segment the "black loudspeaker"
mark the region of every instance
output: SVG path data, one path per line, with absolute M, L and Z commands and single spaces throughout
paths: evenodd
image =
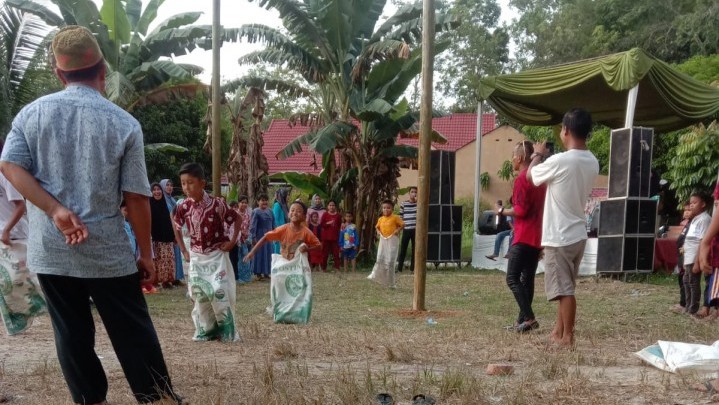
M 462 237 L 461 232 L 457 233 L 428 233 L 427 257 L 427 261 L 436 263 L 441 262 L 461 262 L 461 243 Z
M 429 204 L 454 204 L 454 190 L 455 168 L 455 153 L 447 151 L 432 151 L 430 162 L 430 179 Z
M 611 133 L 608 198 L 645 197 L 650 197 L 650 179 L 653 142 L 653 128 L 629 128 L 614 130 Z
M 479 222 L 479 230 L 481 234 L 497 234 L 496 227 L 497 229 L 496 222 L 496 213 L 492 210 L 487 210 L 483 212 Z
M 657 201 L 648 199 L 628 199 L 621 199 L 600 201 L 598 236 L 618 236 L 626 234 L 654 234 L 656 230 Z
M 653 272 L 655 239 L 654 236 L 641 236 L 631 235 L 623 236 L 600 236 L 598 239 L 597 262 L 597 273 L 640 272 Z
M 428 232 L 462 232 L 462 206 L 458 205 L 436 205 L 430 204 L 429 207 L 428 228 Z

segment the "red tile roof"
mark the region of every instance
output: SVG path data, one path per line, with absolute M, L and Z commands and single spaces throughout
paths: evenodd
M 444 144 L 432 143 L 432 150 L 456 151 L 476 139 L 477 113 L 456 113 L 443 117 L 434 118 L 432 124 L 432 128 L 447 139 L 448 143 Z M 482 123 L 482 136 L 496 128 L 496 115 L 484 113 Z M 399 140 L 399 144 L 418 146 L 418 140 L 404 138 Z
M 276 159 L 276 154 L 293 140 L 309 131 L 308 127 L 297 125 L 291 128 L 286 119 L 276 119 L 271 122 L 269 127 L 263 134 L 264 142 L 263 153 L 267 157 L 270 175 L 280 172 L 289 171 L 303 172 L 317 174 L 321 171 L 321 156 L 303 146 L 303 151 L 283 160 Z M 448 140 L 448 144 L 433 144 L 433 149 L 455 151 L 475 140 L 476 135 L 477 113 L 459 113 L 433 119 L 433 129 L 440 133 Z M 495 114 L 483 114 L 482 136 L 491 131 L 496 127 Z M 418 146 L 418 139 L 400 139 L 401 144 Z

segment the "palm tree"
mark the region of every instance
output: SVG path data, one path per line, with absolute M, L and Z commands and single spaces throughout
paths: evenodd
M 193 81 L 193 76 L 203 70 L 199 66 L 176 63 L 168 58 L 186 54 L 196 48 L 211 49 L 211 25 L 192 25 L 200 18 L 201 12 L 190 12 L 173 15 L 149 32 L 149 26 L 154 22 L 159 8 L 166 0 L 150 0 L 142 11 L 142 0 L 104 0 L 99 11 L 93 0 L 49 0 L 60 10 L 58 14 L 34 0 L 6 0 L 7 4 L 29 13 L 35 14 L 51 26 L 76 25 L 84 26 L 94 33 L 104 54 L 108 67 L 106 90 L 109 99 L 125 109 L 131 109 L 136 102 L 143 102 L 143 97 L 152 92 L 155 99 L 184 93 L 189 90 L 194 95 L 199 89 L 189 89 L 186 84 Z M 233 40 L 232 30 L 226 30 L 224 40 Z M 203 86 L 197 82 L 198 88 Z
M 415 155 L 417 151 L 395 144 L 398 134 L 416 132 L 416 115 L 410 112 L 406 100 L 398 101 L 409 84 L 421 69 L 421 3 L 406 5 L 375 29 L 387 0 L 260 0 L 261 6 L 278 10 L 286 32 L 259 24 L 244 25 L 239 30 L 239 35 L 250 42 L 263 42 L 267 48 L 241 57 L 239 64 L 265 63 L 289 68 L 300 74 L 308 85 L 318 85 L 321 95 L 317 101 L 319 116 L 315 127 L 286 147 L 277 157 L 284 158 L 298 152 L 304 144 L 323 155 L 323 171 L 320 175 L 328 195 L 343 190 L 345 197 L 345 207 L 354 211 L 362 237 L 363 248 L 372 245 L 373 228 L 378 198 L 393 196 L 397 189 L 398 157 Z M 455 27 L 459 23 L 451 16 L 438 14 L 435 31 L 441 31 Z M 300 176 L 316 187 L 318 179 Z M 299 177 L 295 174 L 286 174 L 286 180 Z M 441 51 L 446 46 L 439 44 L 436 50 Z M 340 166 L 336 168 L 336 150 Z M 295 89 L 291 82 L 284 87 Z
M 0 134 L 5 135 L 9 130 L 12 118 L 23 106 L 38 97 L 51 92 L 60 88 L 60 83 L 56 81 L 46 62 L 45 51 L 46 39 L 50 30 L 41 20 L 34 16 L 3 4 L 0 8 L 0 101 Z

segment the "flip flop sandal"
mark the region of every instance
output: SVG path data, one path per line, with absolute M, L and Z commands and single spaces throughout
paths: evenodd
M 394 401 L 392 396 L 390 394 L 386 393 L 379 393 L 381 394 L 377 394 L 376 399 L 378 404 L 381 405 L 394 405 Z
M 710 396 L 716 394 L 717 394 L 717 390 L 713 387 L 711 379 L 700 384 L 693 385 L 693 389 L 697 391 L 709 394 Z
M 493 261 L 496 261 L 496 258 L 488 255 L 485 255 L 486 258 Z
M 436 402 L 434 398 L 430 396 L 426 396 L 423 394 L 416 394 L 412 399 L 411 405 L 432 405 L 436 404 Z

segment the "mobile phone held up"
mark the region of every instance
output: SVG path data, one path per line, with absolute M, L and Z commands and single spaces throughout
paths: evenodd
M 555 147 L 554 142 L 547 141 L 545 144 L 547 151 L 548 152 L 547 157 L 553 155 L 555 151 Z

